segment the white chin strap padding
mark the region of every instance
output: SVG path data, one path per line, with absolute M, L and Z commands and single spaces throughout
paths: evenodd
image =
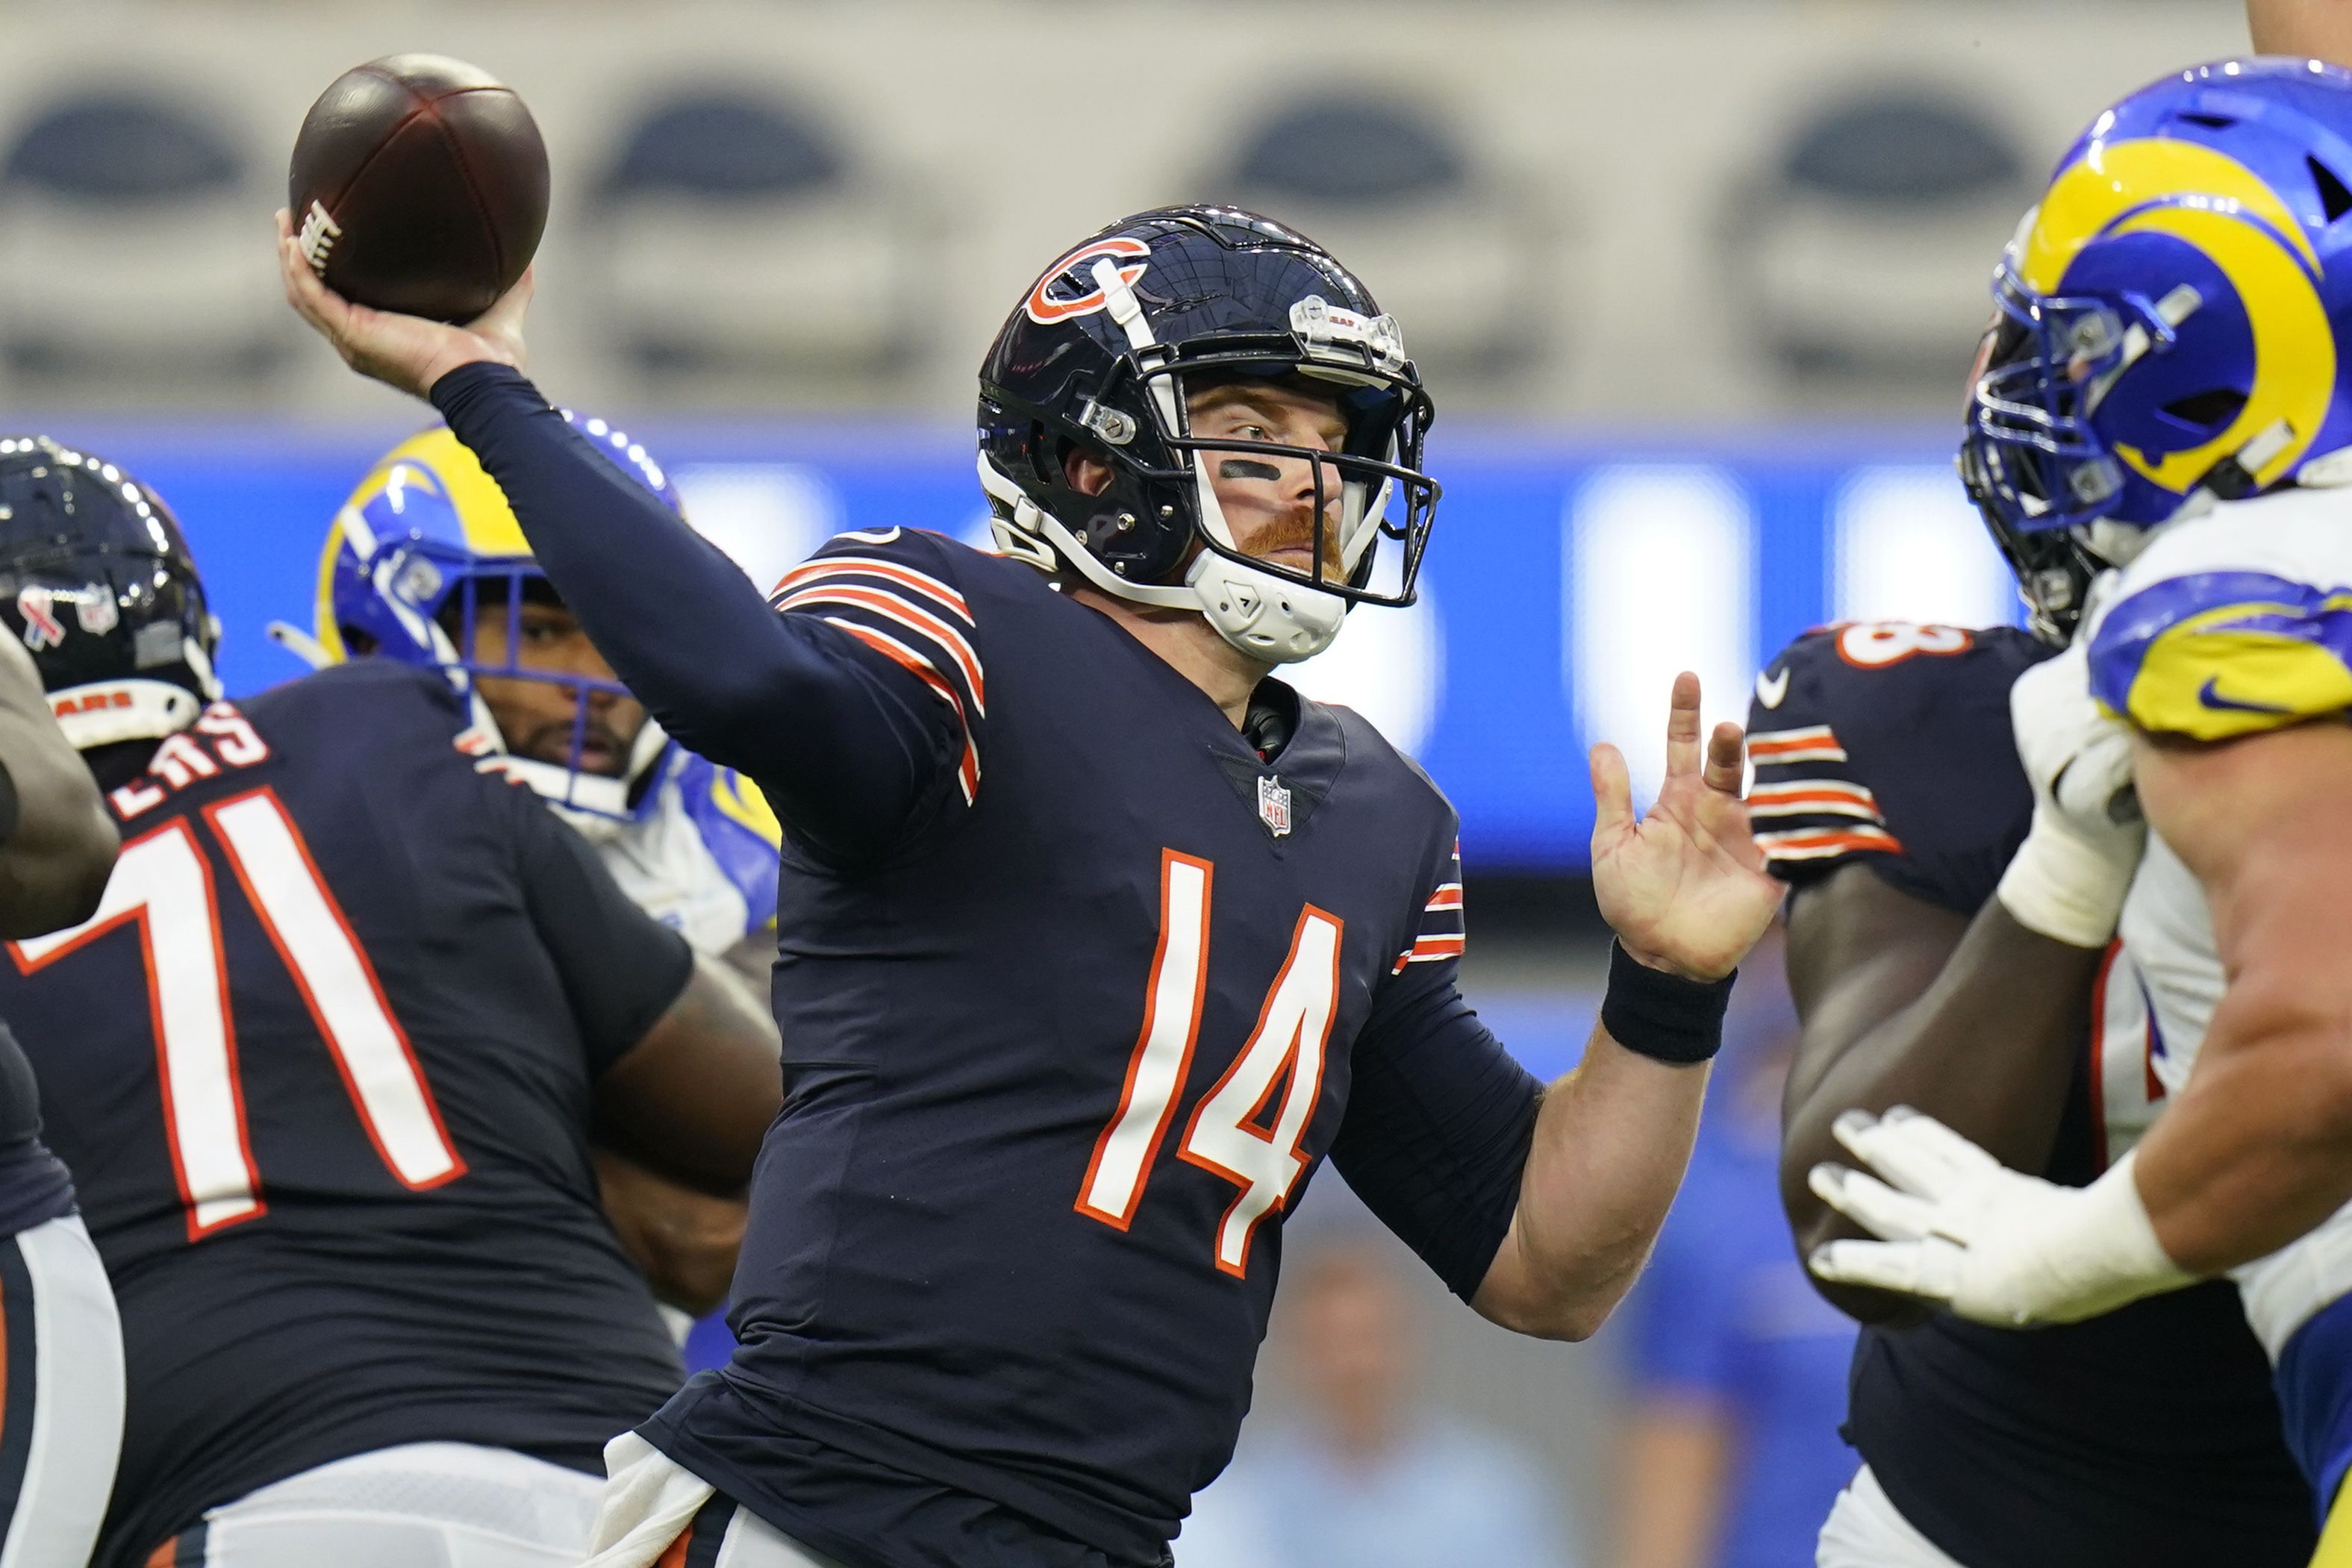
M 51 708 L 66 738 L 78 750 L 132 740 L 157 739 L 178 732 L 194 722 L 203 706 L 196 695 L 175 684 L 146 678 L 132 678 L 86 684 L 48 693 Z
M 1251 657 L 1279 664 L 1310 658 L 1328 647 L 1343 623 L 1350 601 L 1335 593 L 1301 585 L 1276 574 L 1237 563 L 1212 550 L 1202 550 L 1185 579 L 1205 619 L 1229 643 Z

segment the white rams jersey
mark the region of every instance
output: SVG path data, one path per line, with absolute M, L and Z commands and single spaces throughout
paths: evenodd
M 698 953 L 721 957 L 746 937 L 773 929 L 780 860 L 781 826 L 759 789 L 740 775 L 674 747 L 656 766 L 660 773 L 637 812 L 625 822 L 596 818 L 581 823 L 625 894 L 655 918 L 680 932 Z
M 2140 555 L 2107 584 L 2085 627 L 2092 692 L 2103 707 L 2147 732 L 2214 742 L 2352 711 L 2352 491 L 2314 489 L 2221 505 L 2159 529 Z M 2185 1084 L 2226 983 L 2201 884 L 2153 831 L 2121 914 L 2119 932 L 2152 1013 L 2148 1069 L 2169 1096 Z M 2251 1322 L 2275 1359 L 2295 1329 L 2319 1308 L 2352 1291 L 2352 1209 L 2283 1251 L 2237 1271 Z

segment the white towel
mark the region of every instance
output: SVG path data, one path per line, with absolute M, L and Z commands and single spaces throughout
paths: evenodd
M 714 1488 L 680 1466 L 633 1432 L 625 1432 L 607 1442 L 604 1453 L 608 1479 L 590 1542 L 591 1555 L 583 1568 L 652 1568 L 661 1554 L 689 1527 L 697 1512 L 715 1493 Z

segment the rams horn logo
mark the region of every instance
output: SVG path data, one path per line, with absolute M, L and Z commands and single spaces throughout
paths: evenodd
M 2190 245 L 2220 270 L 2238 295 L 2253 339 L 2256 368 L 2250 396 L 2226 429 L 2199 446 L 2155 457 L 2118 444 L 2121 459 L 2159 488 L 2183 495 L 2221 460 L 2236 454 L 2275 425 L 2286 425 L 2292 438 L 2252 467 L 2254 484 L 2266 486 L 2288 474 L 2307 450 L 2328 412 L 2337 373 L 2334 340 L 2318 286 L 2318 260 L 2287 204 L 2251 169 L 2215 151 L 2189 141 L 2153 138 L 2095 142 L 2056 178 L 2025 230 L 2017 270 L 2028 287 L 2045 295 L 2060 293 L 2074 259 L 2095 240 L 2141 232 L 2165 235 Z
M 1058 260 L 1045 272 L 1024 302 L 1025 314 L 1035 323 L 1045 325 L 1100 311 L 1108 303 L 1102 289 L 1094 284 L 1087 268 L 1095 259 L 1108 257 L 1148 258 L 1150 247 L 1142 241 L 1126 236 L 1115 236 L 1085 245 Z M 1140 259 L 1119 267 L 1118 277 L 1131 287 L 1145 271 L 1149 262 Z M 1058 298 L 1052 292 L 1055 285 L 1073 277 L 1086 291 L 1073 296 Z

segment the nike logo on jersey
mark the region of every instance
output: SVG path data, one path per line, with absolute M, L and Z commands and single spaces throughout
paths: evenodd
M 2277 714 L 2289 713 L 2292 709 L 2270 705 L 2236 700 L 2220 695 L 2216 691 L 2218 676 L 2209 676 L 2199 691 L 2199 700 L 2203 706 L 2212 710 Z
M 1760 672 L 1755 681 L 1755 696 L 1762 706 L 1768 709 L 1777 709 L 1785 698 L 1789 687 L 1790 673 L 1785 667 L 1776 676 Z

